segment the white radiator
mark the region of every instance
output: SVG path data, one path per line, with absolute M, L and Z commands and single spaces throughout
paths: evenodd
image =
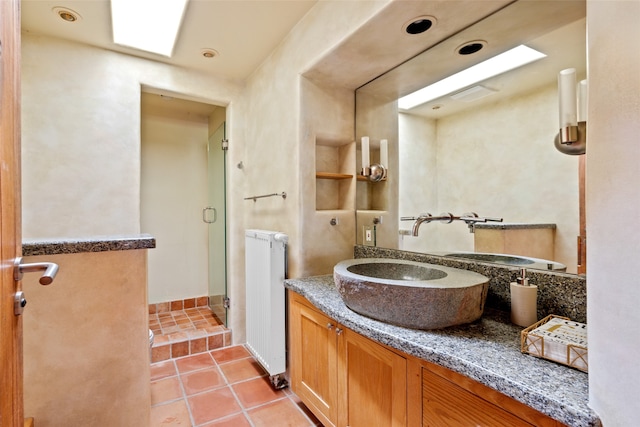
M 254 356 L 268 372 L 275 387 L 279 388 L 284 386 L 279 377 L 286 371 L 285 309 L 285 290 L 283 282 L 285 278 L 286 268 L 286 247 L 288 238 L 285 234 L 277 232 L 260 230 L 246 230 L 245 264 L 246 276 L 246 325 L 247 347 Z

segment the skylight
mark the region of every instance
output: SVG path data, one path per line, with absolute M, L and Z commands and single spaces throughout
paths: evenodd
M 188 0 L 111 0 L 113 35 L 114 42 L 117 44 L 170 57 L 172 53 Z
M 545 57 L 546 55 L 524 45 L 521 45 L 459 72 L 399 99 L 398 104 L 400 109 L 407 110 L 479 82 L 535 61 Z

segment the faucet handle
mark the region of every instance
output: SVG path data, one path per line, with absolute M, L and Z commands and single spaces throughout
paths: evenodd
M 444 212 L 446 213 L 441 213 L 437 219 L 442 221 L 446 221 L 446 223 L 451 223 L 456 219 L 453 214 L 449 212 Z
M 414 221 L 418 218 L 417 217 L 411 216 L 403 216 L 405 217 L 400 217 L 400 220 L 403 221 Z

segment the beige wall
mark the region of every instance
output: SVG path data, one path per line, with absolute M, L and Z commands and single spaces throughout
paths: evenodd
M 409 216 L 428 211 L 435 215 L 445 211 L 460 214 L 473 211 L 482 216 L 501 217 L 508 223 L 556 223 L 554 261 L 566 264 L 569 272 L 576 273 L 576 237 L 579 233 L 578 188 L 578 156 L 564 155 L 555 149 L 553 142 L 557 119 L 557 85 L 553 84 L 535 92 L 450 116 L 434 121 L 426 120 L 421 124 L 418 118 L 400 114 L 401 139 L 407 139 L 423 147 L 432 147 L 422 155 L 410 151 L 403 159 L 410 158 L 410 164 L 402 166 L 403 180 L 399 195 L 403 202 L 414 206 L 401 206 L 400 216 Z M 426 224 L 421 227 L 419 238 L 407 237 L 403 238 L 408 250 L 474 250 L 474 236 L 463 223 L 448 224 Z M 411 223 L 403 223 L 404 228 L 410 228 Z M 430 188 L 429 182 L 436 185 Z
M 414 217 L 426 212 L 436 215 L 440 213 L 442 209 L 448 210 L 438 205 L 437 176 L 437 126 L 434 120 L 408 114 L 400 113 L 398 119 L 399 163 L 402 167 L 399 180 L 398 203 L 398 212 L 400 217 Z M 419 231 L 419 237 L 404 234 L 399 237 L 399 248 L 403 250 L 422 252 L 444 249 L 438 237 L 440 232 L 444 225 L 438 224 L 424 224 Z M 401 221 L 398 226 L 402 230 L 412 231 L 413 221 Z M 446 224 L 450 226 L 455 224 Z
M 30 239 L 133 234 L 146 231 L 140 227 L 141 127 L 140 104 L 142 86 L 179 94 L 185 98 L 216 105 L 229 105 L 242 89 L 242 83 L 62 40 L 25 34 L 22 40 L 22 150 L 23 236 Z M 234 141 L 230 152 L 243 152 L 242 133 L 230 128 L 227 136 Z M 236 210 L 243 205 L 231 196 L 228 207 L 230 215 L 237 218 L 243 215 Z M 243 253 L 231 252 L 230 263 L 244 268 Z M 244 287 L 244 282 L 231 278 L 231 294 Z M 244 322 L 244 313 L 237 309 L 231 318 Z M 233 183 L 236 193 L 243 193 L 241 180 Z M 230 106 L 226 113 L 232 118 L 233 112 Z M 242 223 L 230 225 L 242 229 Z M 238 123 L 235 129 L 242 129 L 242 124 Z
M 151 102 L 145 103 L 145 98 L 156 95 L 143 94 L 141 125 L 141 228 L 156 238 L 156 248 L 149 253 L 149 304 L 204 296 L 208 295 L 208 225 L 202 221 L 202 209 L 208 204 L 207 150 L 209 121 L 208 116 L 184 111 L 177 111 Z
M 303 275 L 301 233 L 300 169 L 308 163 L 300 152 L 300 73 L 378 10 L 387 2 L 319 2 L 249 81 L 245 91 L 240 84 L 66 42 L 23 34 L 23 151 L 24 237 L 76 236 L 139 232 L 139 84 L 143 83 L 225 105 L 233 101 L 228 111 L 230 148 L 229 156 L 230 178 L 229 206 L 231 218 L 229 243 L 232 308 L 239 331 L 243 329 L 244 227 L 276 228 L 291 235 L 292 276 Z M 590 81 L 588 170 L 587 175 L 589 256 L 590 401 L 607 426 L 632 426 L 638 416 L 635 401 L 640 381 L 635 357 L 640 349 L 640 340 L 634 325 L 640 324 L 640 292 L 635 284 L 635 259 L 640 251 L 634 219 L 640 210 L 640 200 L 635 183 L 640 181 L 638 164 L 639 70 L 638 57 L 627 43 L 639 39 L 639 2 L 588 0 L 589 77 Z M 288 191 L 287 201 L 274 198 L 263 204 L 242 201 L 242 197 L 261 191 Z M 244 170 L 234 167 L 242 160 L 248 169 Z M 270 167 L 261 172 L 260 165 Z
M 587 0 L 587 31 L 589 90 L 587 160 L 587 225 L 588 247 L 587 255 L 590 393 L 590 401 L 606 427 L 624 427 L 638 424 L 638 396 L 640 392 L 640 369 L 637 364 L 640 351 L 640 335 L 637 328 L 640 323 L 640 290 L 637 272 L 640 236 L 636 223 L 640 210 L 640 193 L 638 189 L 640 177 L 640 56 L 637 49 L 629 49 L 629 41 L 640 40 L 640 2 Z
M 229 295 L 231 299 L 230 322 L 235 342 L 244 342 L 244 229 L 251 228 L 280 230 L 290 235 L 290 277 L 299 277 L 321 269 L 306 265 L 310 252 L 305 252 L 301 230 L 304 217 L 301 192 L 314 184 L 306 178 L 302 185 L 301 169 L 311 161 L 300 149 L 302 127 L 300 121 L 301 74 L 389 1 L 319 2 L 249 79 L 246 84 L 61 40 L 23 34 L 23 233 L 25 238 L 79 237 L 147 232 L 140 228 L 140 102 L 141 84 L 202 102 L 227 106 L 227 136 L 230 142 L 228 157 L 228 261 Z M 313 244 L 317 251 L 323 253 L 349 241 L 349 233 L 336 233 L 336 238 Z M 255 202 L 242 200 L 246 196 L 287 191 L 288 199 L 272 198 Z M 323 272 L 332 261 L 325 258 L 321 268 Z M 326 227 L 324 218 L 314 223 L 319 227 Z M 241 161 L 245 168 L 236 167 Z
M 241 89 L 240 83 L 70 42 L 24 33 L 22 41 L 22 94 L 23 234 L 25 238 L 78 237 L 140 233 L 140 227 L 140 103 L 141 85 L 177 92 L 215 105 L 227 105 Z
M 354 174 L 355 156 L 355 144 L 353 144 L 354 100 L 353 91 L 344 88 L 323 86 L 303 78 L 301 82 L 301 123 L 303 127 L 300 144 L 301 156 L 300 174 L 302 211 L 301 241 L 300 245 L 304 248 L 300 262 L 304 269 L 296 274 L 306 276 L 330 273 L 337 262 L 344 259 L 352 258 L 355 229 L 354 205 L 355 199 L 355 178 L 343 181 L 325 180 L 316 180 L 315 175 L 316 171 L 340 172 Z M 338 224 L 330 225 L 334 217 Z
M 349 235 L 339 236 L 339 231 L 333 231 L 333 238 L 322 241 L 306 241 L 308 230 L 327 227 L 328 218 L 310 219 L 305 213 L 306 200 L 313 199 L 307 191 L 316 183 L 309 169 L 314 161 L 312 151 L 303 151 L 309 147 L 302 142 L 308 140 L 306 123 L 301 123 L 301 74 L 312 66 L 319 58 L 386 4 L 387 0 L 379 1 L 339 2 L 327 1 L 318 2 L 250 78 L 241 96 L 236 99 L 228 117 L 231 127 L 228 176 L 230 185 L 227 200 L 236 206 L 230 213 L 228 252 L 232 258 L 228 273 L 235 286 L 230 287 L 233 342 L 244 342 L 244 300 L 244 230 L 253 228 L 282 231 L 289 236 L 289 277 L 304 277 L 312 271 L 328 273 L 330 262 L 325 256 L 319 269 L 314 261 L 330 250 L 345 251 L 337 246 L 343 243 Z M 285 191 L 288 198 L 275 197 L 245 202 L 244 197 Z M 234 142 L 240 133 L 246 145 L 244 152 L 234 151 Z M 241 170 L 235 166 L 242 161 L 244 166 Z M 336 89 L 336 94 L 343 93 Z
M 111 426 L 134 427 L 147 426 L 149 422 L 150 394 L 147 293 L 146 288 L 146 250 L 121 251 L 25 257 L 24 262 L 55 262 L 61 267 L 52 285 L 44 286 L 38 284 L 38 274 L 26 274 L 23 279 L 23 289 L 28 302 L 23 316 L 24 338 L 24 388 L 25 416 L 35 417 L 37 427 L 82 426 Z
M 379 160 L 379 142 L 383 139 L 388 139 L 388 156 L 389 162 L 386 180 L 375 183 L 370 183 L 366 181 L 358 181 L 357 188 L 356 208 L 357 212 L 357 225 L 356 244 L 366 244 L 364 237 L 366 228 L 371 228 L 375 226 L 375 242 L 378 247 L 397 248 L 398 243 L 397 224 L 399 220 L 397 201 L 400 175 L 398 158 L 398 126 L 397 103 L 359 92 L 356 98 L 356 111 L 357 117 L 355 129 L 357 143 L 356 170 L 361 172 L 362 166 L 362 157 L 361 145 L 362 137 L 368 136 L 370 141 L 370 148 L 371 162 Z M 374 219 L 379 223 L 374 225 Z
M 300 277 L 319 270 L 301 260 L 313 258 L 307 251 L 304 230 L 324 228 L 323 220 L 309 218 L 303 213 L 310 187 L 314 185 L 313 166 L 313 151 L 302 141 L 309 141 L 306 124 L 301 122 L 301 73 L 308 69 L 327 52 L 384 5 L 387 1 L 337 2 L 318 2 L 249 80 L 246 89 L 237 105 L 243 121 L 252 125 L 244 127 L 247 149 L 245 153 L 243 175 L 245 196 L 285 191 L 288 195 L 286 200 L 274 198 L 245 202 L 244 224 L 246 228 L 257 228 L 279 230 L 289 235 L 289 277 Z M 311 251 L 322 253 L 344 240 L 334 232 L 334 239 L 328 239 L 324 242 L 309 242 Z M 330 132 L 341 125 L 327 124 Z M 314 221 L 315 225 L 307 227 L 303 221 Z M 327 117 L 331 117 L 332 112 L 326 111 Z M 341 96 L 337 90 L 335 96 Z

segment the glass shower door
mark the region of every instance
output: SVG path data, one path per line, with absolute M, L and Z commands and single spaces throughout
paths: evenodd
M 223 140 L 226 140 L 225 123 L 223 122 L 213 135 L 209 138 L 208 147 L 208 172 L 209 194 L 209 204 L 203 212 L 203 220 L 208 223 L 209 257 L 209 303 L 213 313 L 222 324 L 227 324 L 227 299 L 226 248 L 226 150 L 222 149 Z

